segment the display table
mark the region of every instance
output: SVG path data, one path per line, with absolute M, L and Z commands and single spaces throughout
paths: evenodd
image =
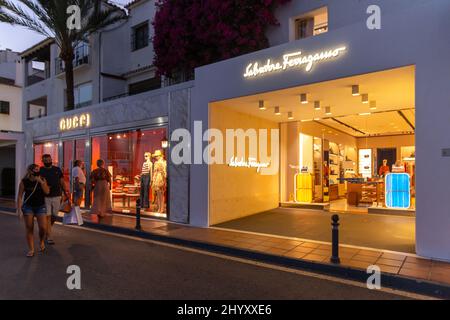
M 123 207 L 125 207 L 125 197 L 126 193 L 122 192 L 112 192 L 113 207 L 114 205 L 114 198 L 121 198 L 122 200 Z
M 384 204 L 384 181 L 380 180 L 381 181 L 373 181 L 363 182 L 359 181 L 355 182 L 347 181 L 347 201 L 348 205 L 358 206 L 360 203 L 364 203 L 368 204 L 377 203 L 377 207 Z

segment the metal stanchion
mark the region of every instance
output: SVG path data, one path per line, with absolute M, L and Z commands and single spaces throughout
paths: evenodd
M 340 264 L 339 251 L 339 216 L 337 215 L 333 215 L 332 218 L 332 255 L 330 261 L 335 264 Z
M 136 202 L 136 225 L 135 229 L 139 231 L 143 230 L 142 229 L 141 224 L 141 204 L 140 199 L 137 199 Z

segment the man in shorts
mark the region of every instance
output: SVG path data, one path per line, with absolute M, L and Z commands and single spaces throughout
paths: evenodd
M 52 231 L 52 227 L 55 222 L 61 207 L 61 201 L 62 191 L 67 197 L 69 193 L 65 184 L 62 170 L 59 167 L 53 166 L 52 158 L 50 154 L 46 154 L 42 156 L 42 162 L 44 165 L 40 170 L 40 174 L 47 182 L 50 188 L 50 192 L 45 198 L 45 203 L 47 211 L 48 218 L 48 222 L 46 238 L 47 244 L 51 245 L 56 244 L 51 237 Z

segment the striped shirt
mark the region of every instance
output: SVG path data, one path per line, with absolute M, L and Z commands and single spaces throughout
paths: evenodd
M 144 162 L 142 169 L 142 174 L 151 174 L 152 168 L 152 163 L 150 162 Z

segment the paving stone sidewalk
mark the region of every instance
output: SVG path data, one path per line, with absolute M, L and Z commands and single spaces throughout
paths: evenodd
M 295 238 L 290 238 L 214 228 L 199 228 L 162 221 L 142 219 L 141 223 L 142 231 L 150 233 L 179 239 L 195 241 L 241 249 L 297 259 L 316 262 L 330 265 L 331 249 L 331 244 L 327 243 Z M 450 285 L 450 263 L 421 258 L 413 254 L 401 253 L 342 245 L 339 254 L 342 266 L 363 270 L 367 270 L 368 265 L 378 265 L 382 272 L 421 280 L 425 280 Z M 135 217 L 115 215 L 100 221 L 103 224 L 130 229 L 135 229 Z

